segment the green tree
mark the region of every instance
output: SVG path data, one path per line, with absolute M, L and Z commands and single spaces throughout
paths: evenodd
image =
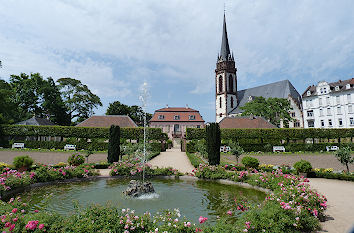
M 20 120 L 18 116 L 17 106 L 13 98 L 12 98 L 15 94 L 13 90 L 10 85 L 6 81 L 2 80 L 0 80 L 0 124 L 10 124 Z
M 350 147 L 345 147 L 336 151 L 335 155 L 338 160 L 344 165 L 346 166 L 347 170 L 348 174 L 349 172 L 349 164 L 354 163 L 354 158 L 351 154 L 351 152 Z
M 244 153 L 244 151 L 242 147 L 240 146 L 238 142 L 234 142 L 232 140 L 229 144 L 229 145 L 231 149 L 231 154 L 233 154 L 236 158 L 237 163 L 239 162 L 239 158 L 242 153 Z
M 24 120 L 29 118 L 34 115 L 41 117 L 49 117 L 51 121 L 57 124 L 62 125 L 68 125 L 70 121 L 67 114 L 66 115 L 67 110 L 61 97 L 59 90 L 55 84 L 52 78 L 49 77 L 46 81 L 39 73 L 33 73 L 30 75 L 25 74 L 24 72 L 19 75 L 10 75 L 10 84 L 14 93 L 12 101 L 18 106 L 18 119 Z
M 97 95 L 93 94 L 89 88 L 85 85 L 80 82 L 82 81 L 71 78 L 63 78 L 56 80 L 59 84 L 59 88 L 61 92 L 61 95 L 68 110 L 68 113 L 72 122 L 75 119 L 76 122 L 80 122 L 90 117 L 94 113 L 93 110 L 99 106 L 102 106 L 101 100 Z
M 108 151 L 108 155 L 107 160 L 109 163 L 118 162 L 120 158 L 120 127 L 115 125 L 112 125 L 110 128 L 109 140 Z
M 292 121 L 293 119 L 290 114 L 290 110 L 292 109 L 288 100 L 284 98 L 270 98 L 266 99 L 261 96 L 260 97 L 256 97 L 251 101 L 245 104 L 241 109 L 245 111 L 242 114 L 242 116 L 246 116 L 250 115 L 261 116 L 263 117 L 271 123 L 275 125 L 279 125 L 282 120 L 285 126 L 288 126 L 289 121 Z
M 122 103 L 118 101 L 113 101 L 115 102 L 110 103 L 107 109 L 106 114 L 107 115 L 128 115 L 137 125 L 142 126 L 143 126 L 143 120 L 144 112 L 140 106 L 134 105 L 130 106 L 123 104 Z M 152 114 L 148 113 L 146 113 L 146 118 L 148 122 L 152 117 Z
M 220 153 L 221 135 L 220 128 L 218 123 L 209 123 L 211 124 L 206 126 L 206 143 L 208 156 L 209 164 L 212 165 L 216 165 L 220 164 Z

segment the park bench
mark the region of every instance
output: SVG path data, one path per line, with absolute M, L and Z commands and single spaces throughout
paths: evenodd
M 285 147 L 283 146 L 273 146 L 273 152 L 285 152 Z
M 76 145 L 67 144 L 64 146 L 64 150 L 76 150 Z
M 23 149 L 25 145 L 24 143 L 13 143 L 12 148 L 22 148 Z
M 232 149 L 228 146 L 220 146 L 220 152 L 225 152 L 225 153 L 230 151 Z
M 326 146 L 326 148 L 327 152 L 332 151 L 336 151 L 340 148 L 337 146 Z

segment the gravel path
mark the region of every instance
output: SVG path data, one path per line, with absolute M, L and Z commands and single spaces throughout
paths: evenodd
M 284 164 L 292 166 L 294 165 L 294 163 L 302 159 L 309 161 L 312 165 L 313 168 L 333 168 L 335 171 L 340 170 L 346 170 L 346 167 L 341 164 L 333 154 L 329 154 L 291 154 L 269 155 L 249 155 L 260 160 L 260 164 L 267 164 L 280 165 Z M 236 162 L 235 156 L 229 155 L 223 155 L 221 159 L 225 159 L 229 161 Z M 354 164 L 349 165 L 350 171 L 354 171 Z M 239 163 L 242 159 L 245 155 L 241 155 Z
M 14 158 L 17 156 L 29 155 L 31 157 L 37 162 L 45 164 L 56 164 L 60 162 L 67 162 L 68 157 L 74 153 L 73 151 L 69 152 L 41 152 L 33 151 L 13 150 L 0 150 L 0 162 L 4 162 L 10 164 L 12 164 Z M 94 162 L 107 161 L 107 154 L 105 153 L 96 153 L 98 154 L 94 154 L 90 155 L 88 162 Z M 80 153 L 84 155 L 86 154 L 82 153 Z
M 328 200 L 328 207 L 326 211 L 326 215 L 328 215 L 328 220 L 320 224 L 323 229 L 321 232 L 327 232 L 350 233 L 354 232 L 354 182 L 317 178 L 310 178 L 310 185 L 320 193 L 326 196 Z
M 181 152 L 180 148 L 171 148 L 173 149 L 169 149 L 165 152 L 162 152 L 156 157 L 149 161 L 149 162 L 152 166 L 161 167 L 171 167 L 183 173 L 191 173 L 194 168 L 190 162 L 185 152 Z

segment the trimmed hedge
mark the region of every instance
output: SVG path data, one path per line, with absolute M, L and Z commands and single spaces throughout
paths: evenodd
M 261 138 L 266 139 L 289 140 L 303 140 L 309 138 L 327 138 L 325 139 L 349 138 L 354 137 L 354 129 L 351 128 L 347 129 L 328 129 L 308 128 L 304 129 L 294 128 L 278 128 L 274 129 L 221 129 L 221 139 L 236 139 L 243 138 L 254 139 Z M 199 139 L 205 138 L 205 129 L 191 128 L 187 128 L 186 134 L 187 140 Z
M 0 128 L 4 136 L 50 136 L 84 138 L 100 138 L 109 139 L 109 128 L 84 127 L 62 126 L 38 126 L 16 125 L 0 125 Z M 143 138 L 143 127 L 138 127 L 136 128 L 121 128 L 121 138 L 135 140 Z M 165 138 L 165 137 L 160 128 L 147 128 L 148 139 L 153 140 L 161 140 Z
M 16 142 L 21 142 L 25 143 L 25 148 L 36 149 L 40 148 L 43 149 L 60 149 L 62 150 L 66 144 L 72 144 L 76 145 L 76 150 L 80 150 L 84 149 L 85 150 L 89 148 L 92 150 L 97 151 L 104 151 L 108 150 L 108 143 L 102 142 L 94 142 L 96 141 L 91 142 L 87 142 L 83 140 L 78 141 L 74 142 L 70 142 L 64 141 L 60 142 L 56 141 L 22 141 L 16 140 Z

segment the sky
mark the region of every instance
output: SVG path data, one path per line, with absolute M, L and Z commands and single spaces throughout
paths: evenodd
M 215 121 L 215 63 L 221 44 L 223 14 L 225 9 L 230 48 L 234 53 L 236 64 L 239 90 L 287 79 L 293 84 L 301 95 L 308 86 L 323 80 L 330 82 L 354 78 L 354 1 L 350 0 L 227 0 L 107 0 L 103 1 L 93 0 L 0 0 L 0 59 L 2 63 L 0 70 L 0 78 L 8 80 L 11 74 L 30 73 L 39 73 L 44 77 L 51 77 L 55 80 L 64 77 L 79 79 L 101 98 L 103 106 L 95 110 L 96 115 L 104 115 L 109 103 L 117 100 L 127 105 L 141 105 L 139 98 L 140 89 L 143 83 L 147 82 L 149 90 L 147 109 L 150 113 L 167 105 L 171 107 L 183 107 L 187 105 L 200 111 L 205 121 L 210 122 Z

